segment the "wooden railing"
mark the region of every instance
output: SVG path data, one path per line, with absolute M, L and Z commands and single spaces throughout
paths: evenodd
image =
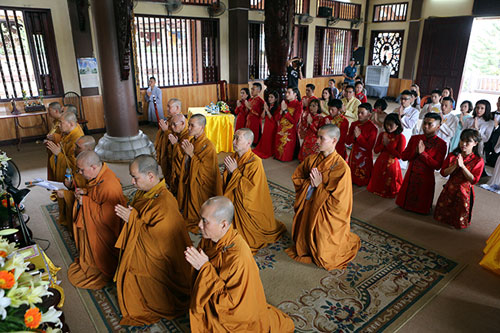
M 295 14 L 309 14 L 310 0 L 295 0 Z M 265 0 L 250 0 L 250 9 L 253 10 L 264 10 L 264 8 Z
M 359 20 L 361 13 L 361 5 L 359 4 L 348 3 L 339 1 L 329 0 L 318 0 L 317 5 L 318 3 L 317 11 L 321 7 L 327 7 L 332 8 L 332 17 L 337 18 L 343 20 Z

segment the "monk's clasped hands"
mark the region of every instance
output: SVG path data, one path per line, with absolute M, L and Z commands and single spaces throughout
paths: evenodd
M 185 251 L 184 252 L 186 260 L 197 270 L 200 270 L 203 265 L 210 260 L 201 248 L 199 251 L 195 248 L 191 246 L 192 247 L 187 247 Z
M 238 165 L 235 159 L 230 156 L 228 156 L 224 159 L 224 163 L 227 170 L 231 173 L 232 173 L 237 169 Z
M 322 173 L 316 168 L 312 168 L 314 169 L 311 169 L 310 177 L 311 181 L 311 185 L 314 187 L 318 187 L 322 182 Z
M 164 119 L 160 119 L 159 122 L 159 126 L 162 130 L 163 131 L 167 131 L 168 129 L 168 121 L 167 123 Z
M 46 144 L 47 148 L 55 155 L 57 155 L 61 152 L 61 148 L 60 144 L 55 144 L 55 143 L 51 141 L 47 141 Z
M 176 136 L 172 134 L 169 134 L 168 137 L 169 140 L 172 145 L 173 145 L 177 144 L 178 140 Z
M 194 153 L 194 148 L 193 144 L 186 139 L 181 143 L 181 146 L 184 151 L 189 157 L 193 157 Z
M 128 206 L 128 208 L 119 204 L 115 206 L 115 212 L 117 216 L 127 223 L 128 223 L 130 216 L 131 213 L 134 207 Z

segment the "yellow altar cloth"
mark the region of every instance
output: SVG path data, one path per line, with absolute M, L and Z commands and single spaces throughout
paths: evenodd
M 233 146 L 232 144 L 234 132 L 234 125 L 235 119 L 234 115 L 222 113 L 218 115 L 213 115 L 207 112 L 204 107 L 190 107 L 188 110 L 188 118 L 195 114 L 201 114 L 205 116 L 207 120 L 205 131 L 207 138 L 210 139 L 215 146 L 217 153 L 222 152 L 233 152 Z

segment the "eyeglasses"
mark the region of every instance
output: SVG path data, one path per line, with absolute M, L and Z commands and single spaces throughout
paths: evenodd
M 411 99 L 407 97 L 403 97 L 400 99 L 406 101 L 404 100 L 409 100 Z

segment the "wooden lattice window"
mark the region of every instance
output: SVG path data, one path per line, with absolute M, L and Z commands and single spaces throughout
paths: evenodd
M 298 14 L 307 14 L 309 13 L 310 1 L 311 0 L 295 0 L 295 13 Z
M 391 66 L 391 77 L 398 77 L 400 67 L 401 55 L 403 44 L 404 30 L 400 30 L 396 31 L 372 31 L 371 38 L 370 59 L 371 65 L 386 66 Z
M 264 10 L 264 0 L 250 0 L 250 9 L 255 10 Z
M 408 2 L 404 2 L 402 3 L 397 3 L 376 5 L 374 6 L 373 17 L 373 22 L 395 22 L 406 21 L 407 17 L 408 6 Z
M 136 31 L 136 49 L 139 72 L 139 79 L 141 88 L 147 88 L 150 75 L 156 77 L 158 86 L 163 87 L 212 83 L 217 82 L 220 76 L 219 43 L 219 21 L 215 19 L 202 19 L 156 16 L 136 15 L 135 19 Z
M 321 27 L 316 27 L 314 69 L 314 76 L 326 76 L 341 75 L 344 69 L 348 64 L 352 53 L 353 47 L 357 45 L 358 34 L 358 30 L 351 30 L 331 28 Z
M 23 92 L 29 97 L 37 97 L 40 93 L 44 96 L 49 97 L 62 96 L 63 92 L 62 82 L 58 60 L 50 10 L 0 7 L 0 100 L 5 100 L 12 97 L 17 99 L 22 98 Z
M 344 2 L 331 0 L 317 0 L 317 11 L 321 7 L 327 7 L 332 8 L 332 17 L 337 18 L 343 20 L 349 20 L 353 21 L 356 20 L 360 20 L 361 10 L 361 5 L 357 4 Z

